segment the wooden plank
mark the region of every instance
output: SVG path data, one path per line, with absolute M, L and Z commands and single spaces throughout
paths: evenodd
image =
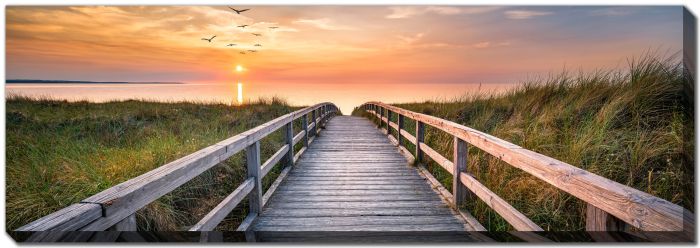
M 455 208 L 455 212 L 465 221 L 468 227 L 467 231 L 468 230 L 477 231 L 486 231 L 485 227 L 478 222 L 472 215 L 466 212 L 461 210 L 454 205 L 452 194 L 445 188 L 444 188 L 440 182 L 430 174 L 430 173 L 422 164 L 418 164 L 416 167 L 421 174 L 423 176 L 429 181 L 432 186 L 432 189 L 436 191 L 442 198 L 446 202 L 450 205 Z
M 281 172 L 278 177 L 268 189 L 265 193 L 263 197 L 263 207 L 267 204 L 272 195 L 275 193 L 282 182 L 287 176 L 292 167 L 285 167 Z
M 585 227 L 586 231 L 608 231 L 606 232 L 615 231 L 625 231 L 626 224 L 613 216 L 602 210 L 590 204 L 587 204 L 586 215 L 586 225 Z
M 287 148 L 286 162 L 285 166 L 292 166 L 294 163 L 294 146 L 296 143 L 294 135 L 293 126 L 293 121 L 286 124 L 285 131 L 286 143 L 288 150 Z M 327 107 L 327 105 L 323 107 Z
M 409 190 L 411 191 L 424 189 L 423 185 L 410 185 L 412 184 L 400 185 L 290 185 L 282 185 L 279 191 L 293 190 L 302 191 L 306 190 L 313 191 L 325 189 L 332 190 L 369 190 L 392 189 L 396 189 Z
M 347 180 L 343 181 L 329 180 L 323 181 L 295 181 L 294 184 L 299 185 L 393 185 L 397 184 L 414 185 L 422 185 L 426 183 L 421 180 L 415 180 L 405 181 L 399 180 L 387 181 L 367 180 L 357 181 Z
M 341 182 L 348 181 L 352 182 L 353 181 L 405 181 L 407 182 L 412 181 L 423 181 L 425 180 L 416 175 L 412 175 L 408 176 L 395 176 L 373 177 L 361 177 L 363 176 L 355 177 L 350 176 L 346 177 L 339 177 L 317 176 L 293 176 L 286 179 L 289 181 L 313 181 L 317 182 L 326 181 L 336 181 Z
M 137 231 L 137 227 L 136 216 L 135 214 L 132 214 L 116 224 L 111 228 L 115 231 Z
M 453 162 L 444 157 L 436 151 L 434 150 L 426 144 L 421 142 L 419 146 L 421 151 L 426 155 L 432 159 L 432 160 L 443 168 L 449 173 L 452 174 L 454 170 L 454 167 Z
M 474 178 L 466 173 L 462 172 L 460 175 L 460 181 L 476 195 L 481 199 L 490 207 L 517 230 L 520 231 L 543 231 L 543 229 L 541 228 L 516 209 L 509 204 L 504 200 L 480 183 Z
M 262 177 L 261 173 L 260 156 L 260 142 L 255 142 L 255 143 L 246 148 L 246 154 L 247 176 L 249 178 L 253 178 L 254 180 L 252 192 L 248 194 L 249 204 L 249 213 L 258 213 L 262 212 L 262 188 L 261 183 Z
M 453 168 L 452 172 L 453 176 L 453 183 L 452 187 L 453 201 L 456 207 L 458 208 L 462 206 L 466 203 L 467 199 L 467 194 L 468 192 L 465 186 L 461 183 L 459 177 L 461 172 L 466 172 L 467 166 L 467 144 L 462 140 L 454 136 L 453 143 Z
M 302 197 L 313 196 L 378 196 L 383 195 L 387 197 L 387 199 L 392 199 L 393 195 L 409 196 L 413 195 L 414 196 L 434 193 L 428 188 L 422 188 L 418 190 L 409 191 L 404 189 L 398 189 L 388 190 L 384 189 L 378 190 L 379 189 L 367 190 L 308 190 L 304 191 L 298 190 L 287 190 L 281 191 L 286 196 Z
M 224 199 L 212 210 L 206 215 L 197 223 L 188 230 L 190 231 L 212 231 L 245 197 L 254 189 L 255 183 L 255 178 L 248 178 L 240 185 L 230 194 Z
M 258 214 L 259 213 L 249 213 L 245 219 L 243 220 L 239 226 L 236 231 L 248 231 L 255 219 L 257 218 Z
M 272 200 L 280 202 L 356 202 L 379 201 L 416 201 L 437 200 L 441 199 L 435 195 L 431 194 L 429 195 L 425 194 L 423 195 L 368 195 L 346 196 L 306 196 L 302 198 L 291 196 L 280 195 L 276 197 Z
M 270 197 L 265 209 L 255 221 L 254 226 L 256 231 L 264 230 L 264 218 L 282 219 L 281 223 L 287 226 L 280 230 L 297 230 L 296 226 L 288 223 L 295 220 L 288 217 L 355 217 L 364 218 L 401 216 L 406 217 L 445 218 L 451 223 L 441 223 L 455 230 L 464 231 L 464 224 L 440 199 L 417 173 L 408 166 L 407 160 L 387 140 L 388 136 L 379 134 L 369 121 L 356 117 L 340 117 L 327 122 L 323 136 L 318 137 L 305 151 L 287 177 Z M 333 229 L 334 224 L 324 222 L 309 229 L 315 231 Z M 373 229 L 372 225 L 353 225 L 354 230 Z M 417 223 L 416 225 L 431 225 L 424 223 Z
M 378 102 L 370 102 L 366 104 L 374 104 L 406 116 L 418 122 L 425 123 L 448 133 L 456 136 L 513 166 L 522 170 L 614 216 L 639 229 L 647 231 L 684 231 L 690 236 L 695 227 L 695 221 L 694 214 L 680 206 L 633 188 L 621 184 L 563 162 L 523 148 L 488 134 L 439 118 L 399 108 Z
M 293 143 L 296 144 L 302 139 L 305 135 L 306 134 L 304 130 L 302 130 L 302 131 L 295 135 L 293 139 Z
M 342 217 L 365 216 L 452 216 L 452 214 L 444 209 L 434 208 L 408 208 L 404 209 L 384 208 L 359 209 L 339 208 L 313 209 L 313 211 L 309 211 L 308 209 L 294 209 L 272 208 L 266 208 L 263 213 L 265 216 L 274 217 Z
M 273 199 L 270 203 L 268 208 L 300 209 L 321 209 L 325 208 L 348 209 L 366 209 L 389 208 L 393 209 L 404 208 L 436 208 L 448 209 L 448 207 L 440 200 L 410 201 L 382 201 L 378 202 L 374 201 L 364 202 L 275 202 Z
M 265 177 L 268 173 L 280 160 L 286 156 L 288 156 L 290 150 L 291 150 L 289 145 L 285 145 L 269 158 L 262 166 L 261 173 L 261 177 Z
M 304 133 L 303 138 L 303 143 L 304 147 L 308 147 L 309 143 L 309 132 L 307 116 L 304 116 L 302 119 L 302 124 L 303 130 L 302 132 Z
M 87 203 L 79 203 L 77 204 L 73 204 L 67 207 L 53 213 L 45 216 L 19 228 L 15 231 L 73 231 L 77 230 L 102 216 L 102 210 L 100 205 Z
M 421 144 L 424 144 L 424 135 L 425 131 L 423 123 L 417 120 L 416 121 L 416 126 L 415 130 L 416 133 L 415 142 L 413 142 L 415 145 L 415 163 L 420 163 L 424 161 L 423 156 L 423 154 Z
M 404 225 L 419 224 L 423 225 L 430 224 L 461 224 L 451 215 L 441 215 L 439 216 L 360 216 L 338 217 L 287 217 L 277 216 L 273 217 L 261 216 L 256 222 L 256 227 L 267 226 L 280 226 L 278 225 L 299 227 L 308 226 L 322 226 L 326 227 L 335 226 L 346 226 L 348 227 L 362 225 L 375 225 L 379 224 L 384 225 Z
M 312 125 L 311 129 L 314 136 L 316 136 L 317 132 L 317 125 L 318 121 L 316 115 L 317 117 L 317 111 L 313 111 L 311 112 L 312 116 Z
M 425 231 L 448 232 L 452 231 L 453 232 L 463 231 L 463 228 L 454 224 L 404 224 L 400 225 L 386 224 L 373 224 L 375 225 L 367 224 L 369 225 L 345 226 L 324 226 L 323 231 L 327 231 L 336 232 L 340 231 L 355 232 L 361 231 L 366 232 L 392 232 L 407 231 L 414 232 Z M 315 226 L 262 226 L 256 231 L 263 232 L 276 232 L 293 230 L 297 232 L 318 232 L 319 228 Z
M 402 146 L 403 145 L 402 140 L 402 129 L 404 129 L 404 116 L 399 114 L 397 122 L 398 122 L 397 134 L 397 138 L 398 146 Z

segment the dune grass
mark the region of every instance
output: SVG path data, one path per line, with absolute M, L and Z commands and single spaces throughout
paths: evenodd
M 629 61 L 629 69 L 574 74 L 564 73 L 546 78 L 533 79 L 512 90 L 495 94 L 470 94 L 455 100 L 396 104 L 396 106 L 450 120 L 493 135 L 520 146 L 557 159 L 680 205 L 694 212 L 694 88 L 693 81 L 676 57 L 645 56 L 639 59 Z M 585 222 L 585 203 L 570 195 L 474 147 L 469 147 L 468 170 L 481 182 L 546 230 L 583 230 Z M 511 226 L 480 200 L 464 205 L 487 229 L 497 231 L 513 230 Z M 449 159 L 452 158 L 452 138 L 449 134 L 426 126 L 426 143 Z M 431 161 L 428 169 L 451 191 L 452 175 Z M 406 122 L 407 131 L 415 134 L 414 121 Z M 357 108 L 353 114 L 362 115 Z
M 102 103 L 74 102 L 16 96 L 6 98 L 6 159 L 6 222 L 8 230 L 12 230 L 103 190 L 198 150 L 297 109 L 277 98 L 258 100 L 242 106 L 196 102 L 176 102 L 166 103 L 135 100 Z M 140 230 L 183 230 L 194 224 L 242 182 L 245 176 L 245 161 L 243 153 L 239 153 L 151 204 L 136 213 Z M 261 141 L 261 149 L 263 161 L 283 145 L 282 131 L 277 131 Z M 218 227 L 224 230 L 233 230 L 245 215 L 247 200 Z M 269 186 L 281 169 L 279 165 L 263 179 L 265 187 Z

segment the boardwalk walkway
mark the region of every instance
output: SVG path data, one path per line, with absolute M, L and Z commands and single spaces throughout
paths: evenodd
M 413 168 L 408 165 L 407 161 L 378 129 L 367 118 L 348 116 L 337 116 L 328 122 L 325 129 L 310 146 L 275 193 L 253 225 L 254 231 L 451 231 L 464 231 L 466 227 L 462 220 L 458 218 L 424 178 Z

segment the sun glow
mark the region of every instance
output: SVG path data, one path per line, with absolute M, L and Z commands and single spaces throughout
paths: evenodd
M 238 82 L 237 85 L 237 101 L 240 106 L 243 102 L 243 87 L 241 82 Z
M 237 65 L 235 69 L 237 73 L 238 72 L 242 72 L 244 70 L 242 66 L 241 65 Z

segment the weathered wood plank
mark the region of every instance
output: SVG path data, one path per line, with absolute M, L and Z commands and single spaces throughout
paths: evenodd
M 427 224 L 450 224 L 448 223 L 461 224 L 451 215 L 439 215 L 437 216 L 360 216 L 338 217 L 285 217 L 277 216 L 273 217 L 263 216 L 258 217 L 257 224 L 264 226 L 268 225 L 273 226 L 280 225 L 301 227 L 302 226 L 316 226 L 320 225 L 327 226 L 345 226 L 368 225 L 374 225 L 378 224 L 387 225 L 393 225 L 414 224 L 418 223 Z
M 460 181 L 460 173 L 466 172 L 467 166 L 467 144 L 462 140 L 454 136 L 453 143 L 453 168 L 452 172 L 453 176 L 453 183 L 452 187 L 453 201 L 456 207 L 461 207 L 466 203 L 467 199 L 468 192 L 466 188 Z
M 251 213 L 247 215 L 247 216 L 241 223 L 239 226 L 236 231 L 248 231 L 255 219 L 257 218 L 258 214 L 259 213 Z
M 251 145 L 246 148 L 246 154 L 247 176 L 249 178 L 253 178 L 254 180 L 252 192 L 248 194 L 249 204 L 249 213 L 258 213 L 262 212 L 262 188 L 261 183 L 262 177 L 261 173 L 260 156 L 260 142 L 258 141 Z
M 102 216 L 102 210 L 100 205 L 88 203 L 77 203 L 79 204 L 74 204 L 36 220 L 28 224 L 17 229 L 16 231 L 74 231 L 79 229 Z
M 518 231 L 544 231 L 540 227 L 497 195 L 480 183 L 477 180 L 466 173 L 460 173 L 459 181 L 473 192 L 504 219 Z
M 245 197 L 254 189 L 255 183 L 255 178 L 248 178 L 230 194 L 224 199 L 212 210 L 206 215 L 197 223 L 188 230 L 190 231 L 212 231 Z
M 274 154 L 262 165 L 261 173 L 261 178 L 266 176 L 269 171 L 283 158 L 289 154 L 290 149 L 289 145 L 285 145 Z
M 437 231 L 441 232 L 454 231 L 464 231 L 463 227 L 456 224 L 404 224 L 400 225 L 386 224 L 379 224 L 371 225 L 344 226 L 324 226 L 324 231 L 331 231 L 335 232 L 342 231 L 349 231 L 356 232 L 360 231 L 367 232 L 388 232 L 409 231 L 413 232 L 422 231 Z M 317 232 L 319 227 L 313 226 L 270 226 L 265 226 L 257 227 L 256 231 L 266 232 L 271 232 L 288 231 L 293 230 L 297 232 L 310 232 L 308 231 Z
M 587 204 L 586 215 L 586 231 L 604 231 L 608 232 L 617 231 L 625 231 L 625 226 L 626 224 L 608 213 L 590 204 Z
M 421 142 L 419 146 L 421 151 L 426 155 L 432 159 L 432 160 L 443 168 L 449 173 L 452 174 L 454 170 L 454 167 L 453 162 L 443 156 L 436 151 L 434 150 L 426 144 Z
M 115 231 L 137 231 L 137 227 L 136 216 L 135 214 L 132 214 L 116 224 L 111 228 Z
M 360 218 L 387 217 L 405 217 L 409 224 L 401 226 L 419 225 L 430 226 L 431 224 L 421 223 L 422 219 L 410 217 L 421 216 L 427 218 L 444 218 L 450 222 L 440 224 L 456 230 L 465 231 L 464 224 L 447 206 L 421 177 L 409 165 L 407 160 L 387 140 L 388 136 L 380 134 L 367 119 L 356 117 L 338 117 L 329 121 L 325 126 L 324 134 L 318 137 L 299 158 L 293 169 L 271 197 L 264 211 L 255 221 L 254 231 L 265 230 L 266 224 L 264 218 L 279 220 L 283 227 L 276 230 L 297 230 L 290 217 L 301 218 L 312 217 L 356 217 Z M 319 222 L 305 230 L 324 231 L 338 224 Z M 345 229 L 356 230 L 373 230 L 375 225 L 365 225 L 351 222 Z
M 268 189 L 265 193 L 263 197 L 263 207 L 267 204 L 272 195 L 275 193 L 282 182 L 287 176 L 289 172 L 291 169 L 291 167 L 285 167 L 279 175 L 278 177 Z
M 270 217 L 342 217 L 365 216 L 451 216 L 453 215 L 444 209 L 434 208 L 406 208 L 404 209 L 388 208 L 354 209 L 350 208 L 338 208 L 314 209 L 311 211 L 307 209 L 293 209 L 271 208 L 264 209 L 263 215 Z

